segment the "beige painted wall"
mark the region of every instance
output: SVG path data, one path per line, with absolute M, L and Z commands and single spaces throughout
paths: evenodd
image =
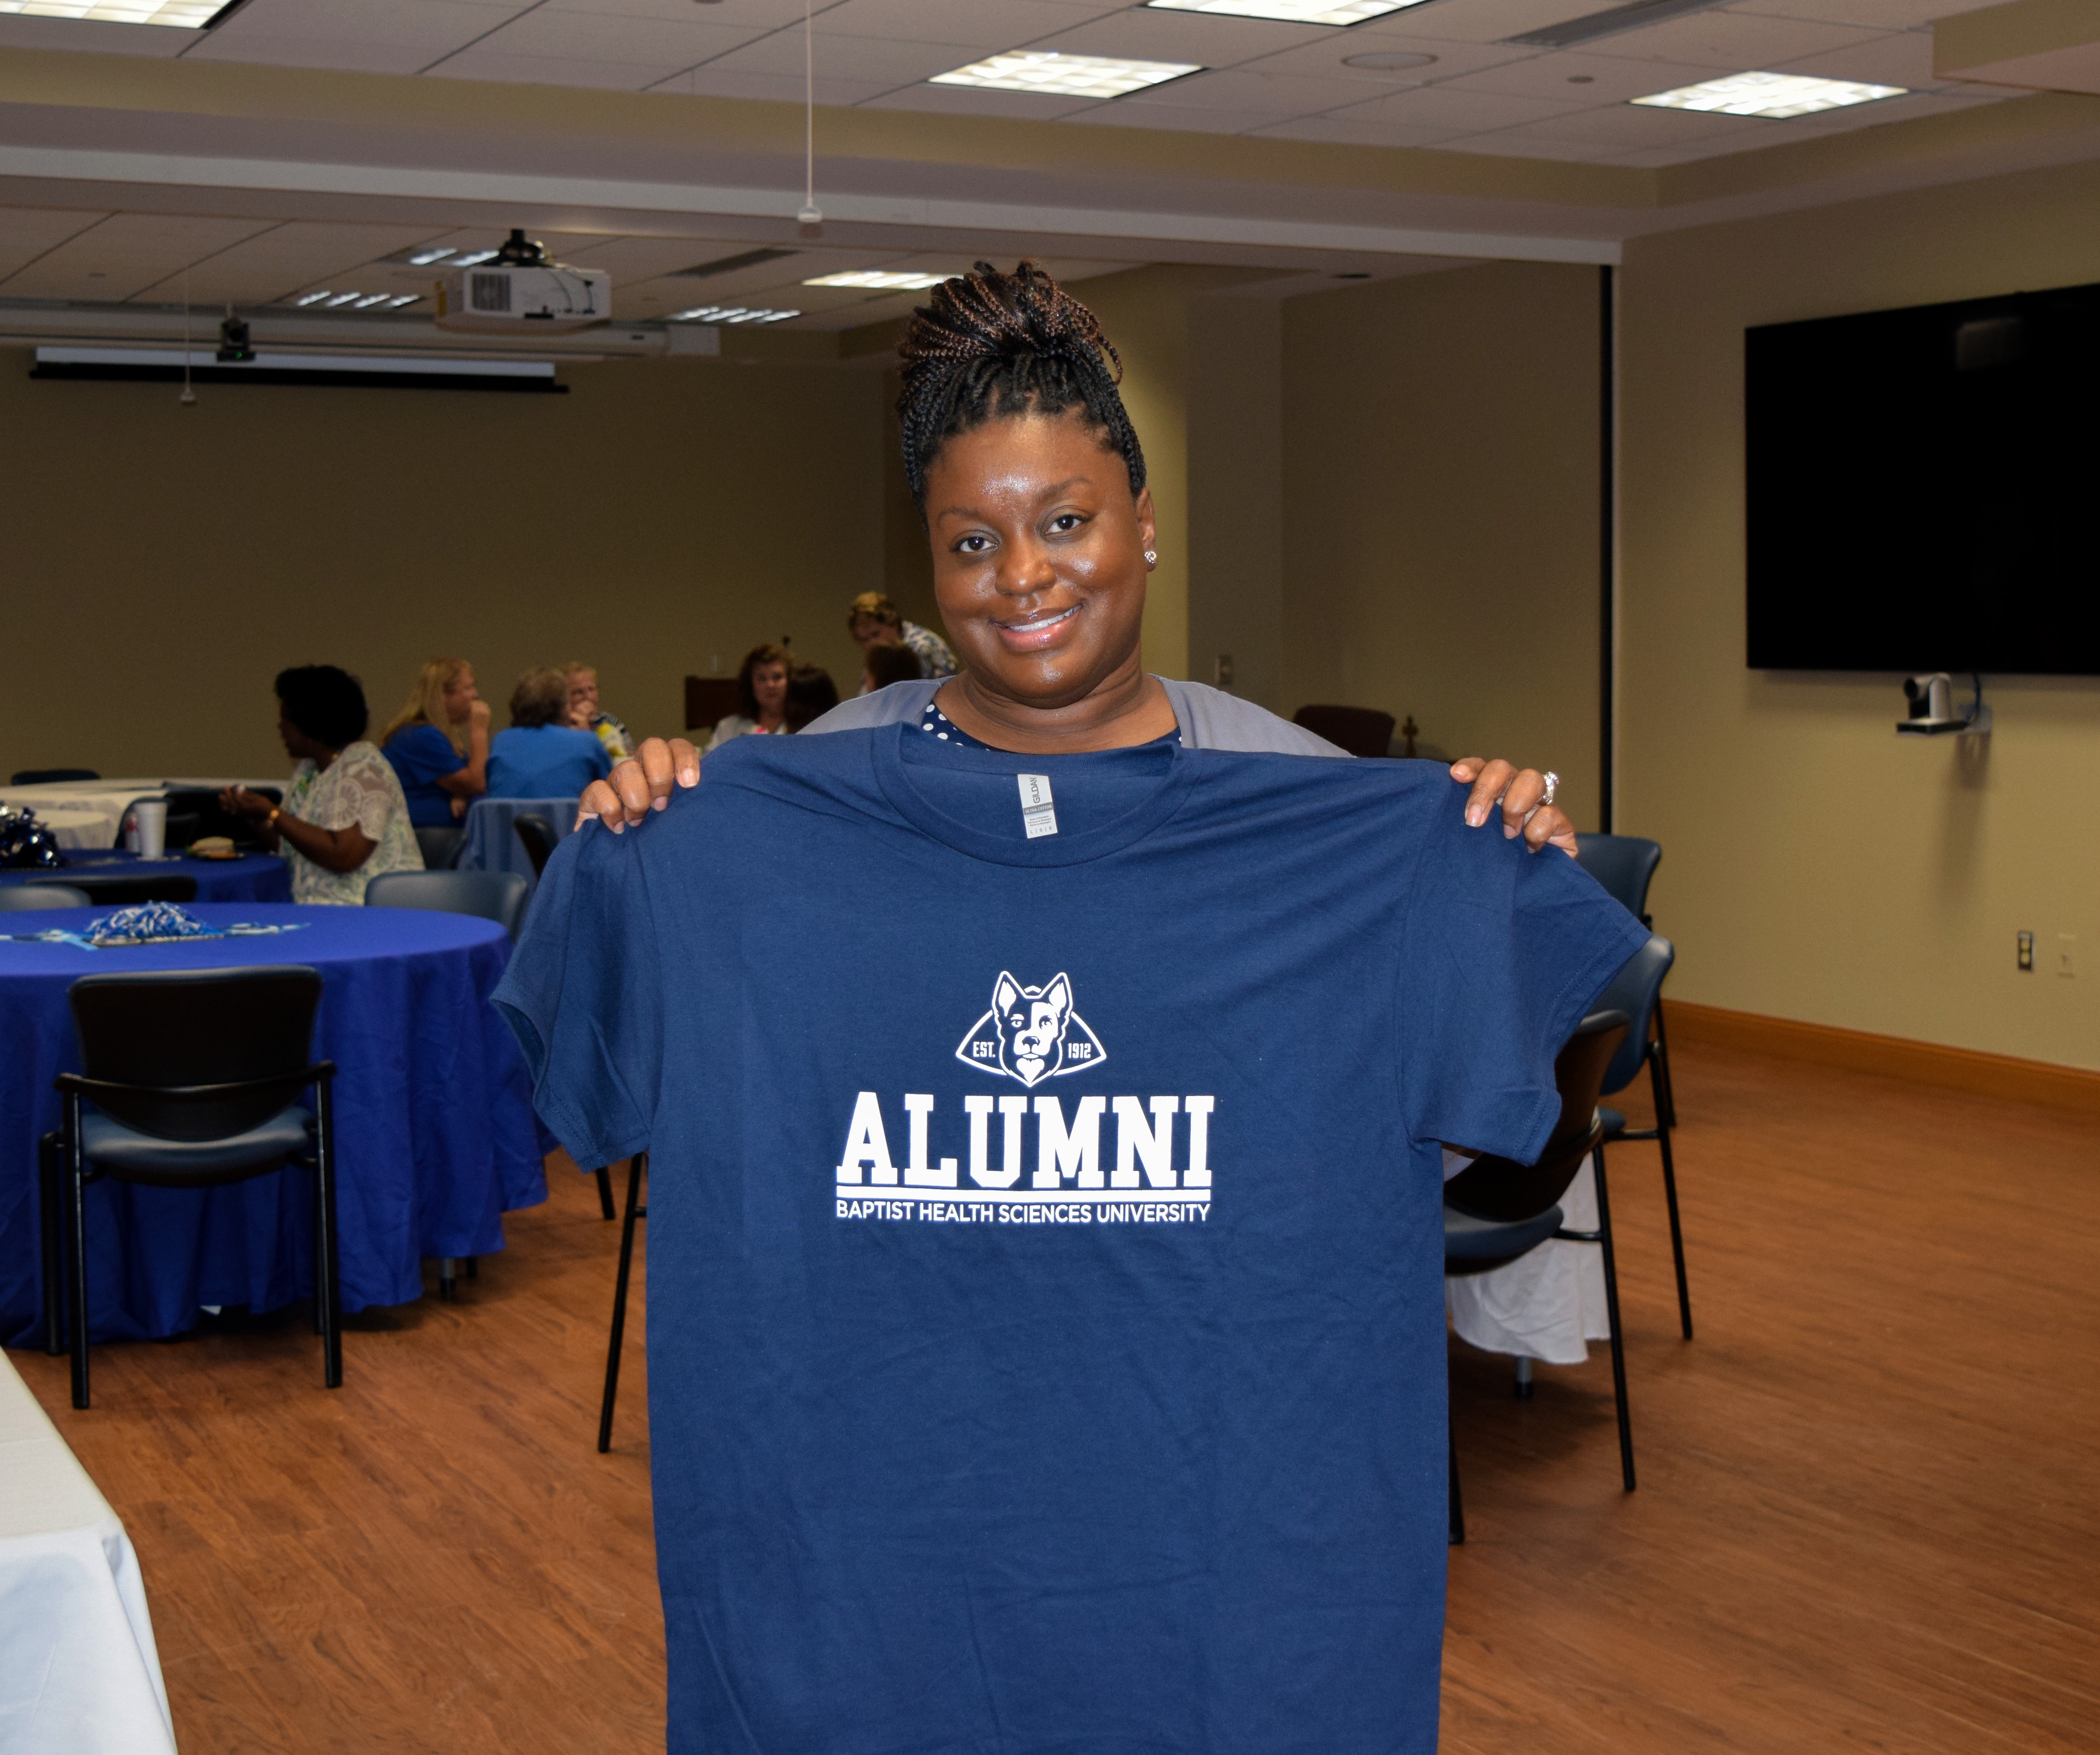
M 2100 815 L 2091 801 L 2100 778 L 2100 681 L 2006 679 L 1991 683 L 1998 729 L 1973 757 L 1954 740 L 1898 740 L 1898 679 L 1751 672 L 1743 664 L 1742 334 L 1748 325 L 2100 280 L 2100 165 L 2041 171 L 1634 241 L 1624 276 L 1621 827 L 1665 845 L 1653 900 L 1657 922 L 1680 946 L 1673 993 L 1723 1006 L 2089 1068 L 2100 1068 Z M 2016 971 L 2015 932 L 2035 931 L 2043 969 Z M 2060 935 L 2075 937 L 2076 977 L 2053 974 Z
M 21 767 L 79 764 L 110 774 L 281 771 L 270 678 L 291 663 L 337 661 L 363 678 L 377 722 L 392 714 L 425 656 L 453 651 L 470 658 L 503 725 L 510 686 L 528 664 L 584 656 L 598 664 L 605 701 L 640 733 L 680 728 L 684 674 L 734 668 L 749 644 L 786 634 L 851 693 L 859 668 L 841 616 L 849 596 L 883 583 L 880 375 L 836 365 L 637 361 L 564 367 L 568 396 L 205 386 L 186 409 L 170 386 L 31 382 L 24 351 L 0 351 L 0 426 L 9 458 L 7 519 L 0 548 L 14 676 L 0 741 L 0 776 Z
M 1561 802 L 1580 825 L 1592 826 L 1598 804 L 1598 278 L 1593 267 L 1499 263 L 1294 298 L 1283 314 L 1284 621 L 1280 711 L 1312 701 L 1372 706 L 1417 720 L 1425 740 L 1449 752 L 1503 754 L 1561 774 Z

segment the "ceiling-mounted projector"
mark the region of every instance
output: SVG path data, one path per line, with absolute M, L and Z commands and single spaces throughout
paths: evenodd
M 549 262 L 541 243 L 527 239 L 522 229 L 514 229 L 492 259 L 447 274 L 438 284 L 436 326 L 446 330 L 523 334 L 576 329 L 609 320 L 611 277 L 607 271 L 573 267 Z

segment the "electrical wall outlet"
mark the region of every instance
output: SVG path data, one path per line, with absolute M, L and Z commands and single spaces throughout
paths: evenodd
M 2021 930 L 2017 934 L 2017 967 L 2020 971 L 2032 972 L 2034 968 L 2034 933 L 2031 931 Z
M 2057 974 L 2062 978 L 2075 978 L 2076 941 L 2075 935 L 2058 935 L 2057 942 L 2058 952 Z

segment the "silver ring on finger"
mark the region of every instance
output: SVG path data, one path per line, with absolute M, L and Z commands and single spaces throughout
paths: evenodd
M 1560 777 L 1553 771 L 1547 771 L 1543 776 L 1545 789 L 1539 802 L 1541 807 L 1551 806 L 1555 802 Z

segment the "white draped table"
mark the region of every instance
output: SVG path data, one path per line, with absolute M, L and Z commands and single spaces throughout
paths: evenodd
M 121 1523 L 9 1362 L 0 1351 L 0 1750 L 9 1755 L 174 1755 L 174 1734 L 138 1562 Z
M 1609 1331 L 1600 1249 L 1595 1244 L 1551 1240 L 1515 1262 L 1485 1274 L 1445 1279 L 1447 1311 L 1456 1333 L 1481 1350 L 1554 1364 L 1579 1364 L 1587 1358 L 1586 1341 L 1608 1341 Z M 1586 1160 L 1560 1203 L 1566 1229 L 1594 1230 L 1598 1223 L 1593 1169 Z
M 38 821 L 52 830 L 60 847 L 102 850 L 112 849 L 126 810 L 138 798 L 161 797 L 170 789 L 220 789 L 230 785 L 274 786 L 281 791 L 289 782 L 283 775 L 265 780 L 216 778 L 123 778 L 0 787 L 0 802 L 33 809 Z

